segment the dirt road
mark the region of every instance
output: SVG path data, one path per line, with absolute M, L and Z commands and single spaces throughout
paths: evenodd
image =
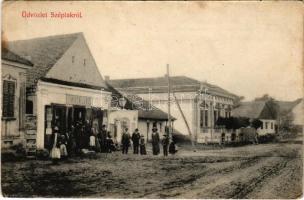
M 161 156 L 153 157 L 152 155 L 144 156 L 129 155 L 123 156 L 118 152 L 108 155 L 98 154 L 97 158 L 91 159 L 74 158 L 63 162 L 58 166 L 51 165 L 49 161 L 39 161 L 7 162 L 2 164 L 2 191 L 4 196 L 19 197 L 77 197 L 132 198 L 296 198 L 302 195 L 303 162 L 302 149 L 302 144 L 288 143 L 278 144 L 253 145 L 234 148 L 227 148 L 215 150 L 200 150 L 196 152 L 181 150 L 178 155 L 165 158 Z

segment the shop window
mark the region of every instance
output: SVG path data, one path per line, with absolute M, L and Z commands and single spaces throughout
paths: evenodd
M 3 111 L 2 116 L 6 118 L 12 118 L 16 117 L 14 115 L 15 95 L 15 85 L 16 85 L 15 81 L 4 80 L 3 83 L 3 105 L 2 109 Z
M 33 114 L 33 101 L 32 100 L 28 100 L 27 98 L 26 103 L 26 114 Z

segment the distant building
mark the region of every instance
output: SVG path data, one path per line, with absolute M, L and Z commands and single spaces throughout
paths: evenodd
M 219 142 L 221 138 L 221 134 L 220 129 L 217 128 L 215 124 L 217 120 L 220 116 L 225 117 L 229 117 L 230 115 L 232 106 L 237 96 L 217 86 L 205 82 L 201 82 L 185 76 L 176 76 L 170 77 L 171 87 L 171 91 L 174 93 L 188 123 L 194 140 L 200 143 Z M 130 93 L 135 94 L 147 101 L 154 106 L 165 112 L 168 112 L 168 100 L 167 93 L 168 89 L 167 84 L 167 76 L 162 77 L 131 79 L 127 79 L 109 80 L 108 82 L 115 88 L 120 91 L 124 91 Z M 177 119 L 174 123 L 174 128 L 179 132 L 186 135 L 189 135 L 188 129 L 176 104 L 175 98 L 171 94 L 170 102 L 172 103 L 171 110 L 171 115 Z M 153 122 L 150 122 L 151 127 Z
M 132 111 L 136 111 L 137 115 L 137 126 L 124 126 L 130 128 L 131 128 L 130 132 L 134 131 L 135 128 L 138 128 L 140 132 L 144 136 L 146 140 L 150 141 L 151 139 L 152 130 L 153 126 L 157 128 L 160 133 L 165 133 L 165 128 L 168 124 L 168 114 L 165 112 L 157 108 L 142 98 L 134 94 L 127 93 L 123 91 L 119 91 L 115 89 L 115 88 L 108 84 L 108 88 L 112 93 L 112 100 L 110 116 L 113 112 L 117 112 L 116 116 L 117 116 L 115 120 L 109 120 L 109 125 L 111 132 L 113 132 L 115 137 L 116 135 L 119 142 L 120 141 L 122 129 L 124 129 L 120 127 L 124 124 L 128 124 L 130 120 L 131 121 L 128 116 L 132 115 L 133 117 Z M 126 102 L 125 106 L 123 107 L 119 105 L 119 99 L 125 98 Z M 172 121 L 176 119 L 171 115 Z
M 279 106 L 279 117 L 282 121 L 285 118 L 290 118 L 291 120 L 291 124 L 296 126 L 300 128 L 301 129 L 303 129 L 304 117 L 304 110 L 303 99 L 298 99 L 294 101 L 276 101 L 276 102 Z
M 248 118 L 252 120 L 254 119 L 258 119 L 262 121 L 263 122 L 261 127 L 257 129 L 257 132 L 259 136 L 265 135 L 268 134 L 273 134 L 276 132 L 277 118 L 277 107 L 275 103 L 271 103 L 270 101 L 253 101 L 249 102 L 242 102 L 239 106 L 232 110 L 232 116 L 235 117 L 244 117 Z
M 107 89 L 107 87 L 100 73 L 93 57 L 82 33 L 60 35 L 9 42 L 8 48 L 22 56 L 27 58 L 35 65 L 27 71 L 27 75 L 26 124 L 26 135 L 27 145 L 35 145 L 39 148 L 50 148 L 50 137 L 54 126 L 58 126 L 61 132 L 68 132 L 76 122 L 83 122 L 88 119 L 93 123 L 99 126 L 107 122 L 107 111 L 110 105 L 109 101 L 111 94 Z
M 2 47 L 2 52 L 1 56 L 2 60 L 2 78 L 1 76 L 2 94 L 1 102 L 2 106 L 1 129 L 1 134 L 2 148 L 10 147 L 19 143 L 24 143 L 25 120 L 26 84 L 26 70 L 32 68 L 33 64 L 28 60 L 7 49 L 4 47 Z

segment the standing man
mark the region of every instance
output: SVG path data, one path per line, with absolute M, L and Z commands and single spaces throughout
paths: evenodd
M 130 137 L 131 139 L 129 132 L 128 133 L 128 128 L 125 128 L 125 130 L 122 136 L 122 146 L 123 144 L 122 149 L 122 153 L 124 154 L 128 154 L 128 150 L 130 143 Z
M 168 156 L 168 152 L 169 140 L 169 136 L 166 134 L 164 134 L 164 137 L 162 141 L 163 149 L 163 153 L 165 157 Z
M 101 152 L 106 152 L 106 146 L 107 130 L 106 125 L 102 125 L 102 129 L 99 134 L 98 137 L 100 144 Z
M 152 145 L 153 155 L 158 155 L 160 151 L 159 142 L 160 141 L 159 134 L 157 131 L 157 129 L 158 128 L 154 127 L 152 129 Z
M 138 154 L 139 152 L 139 148 L 140 134 L 137 128 L 136 127 L 135 132 L 133 132 L 132 136 L 133 148 L 133 152 L 134 154 Z

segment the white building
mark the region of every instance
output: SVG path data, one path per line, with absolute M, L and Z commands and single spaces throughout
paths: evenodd
M 84 120 L 89 120 L 99 126 L 107 123 L 107 111 L 110 105 L 110 99 L 111 93 L 107 91 L 107 87 L 91 54 L 88 46 L 82 33 L 77 33 L 73 34 L 61 35 L 9 42 L 9 48 L 31 61 L 35 66 L 27 71 L 27 93 L 26 118 L 27 116 L 26 126 L 27 132 L 26 136 L 28 145 L 36 143 L 37 148 L 50 148 L 50 138 L 54 125 L 58 126 L 61 132 L 69 131 L 76 122 L 84 122 Z
M 27 69 L 30 69 L 33 65 L 31 62 L 10 51 L 4 47 L 2 47 L 1 57 L 2 59 L 1 63 L 2 71 L 1 83 L 2 87 L 1 102 L 2 107 L 1 124 L 1 134 L 2 148 L 10 147 L 19 143 L 24 144 L 25 118 L 25 110 L 26 88 L 26 73 Z
M 187 122 L 194 140 L 201 143 L 215 142 L 219 142 L 221 138 L 221 131 L 214 125 L 219 117 L 229 117 L 231 108 L 233 104 L 234 100 L 237 96 L 217 86 L 205 82 L 201 82 L 191 78 L 183 76 L 177 76 L 169 78 L 172 86 L 172 91 L 175 95 Z M 139 96 L 164 112 L 168 111 L 167 77 L 158 77 L 156 78 L 126 79 L 112 80 L 108 81 L 112 86 L 121 91 L 125 91 Z M 172 95 L 170 99 L 171 105 L 171 114 L 176 120 L 174 123 L 174 129 L 179 132 L 185 135 L 189 135 L 189 132 L 185 122 L 177 106 L 174 96 Z

